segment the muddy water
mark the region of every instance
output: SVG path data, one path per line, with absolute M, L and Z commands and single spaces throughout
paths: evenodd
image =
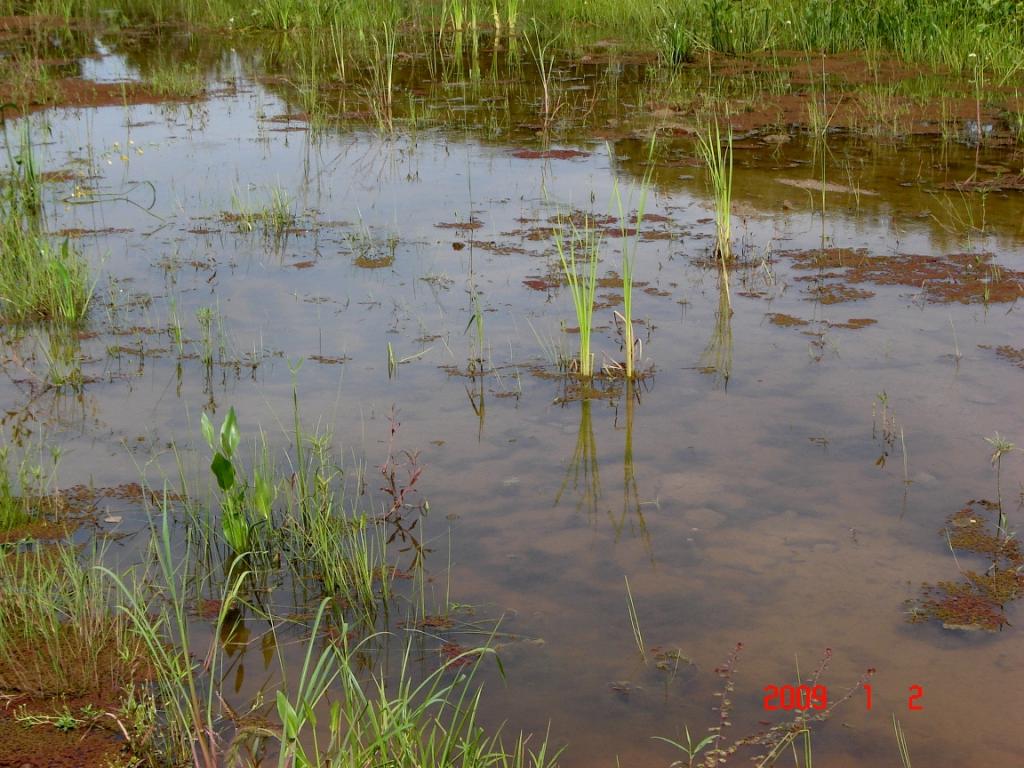
M 76 241 L 99 267 L 95 336 L 80 341 L 89 380 L 82 393 L 38 391 L 31 377 L 46 370 L 42 349 L 0 384 L 9 422 L 57 435 L 65 447 L 62 481 L 111 485 L 175 472 L 170 443 L 199 449 L 185 461 L 204 462 L 197 426 L 200 411 L 234 406 L 249 435 L 261 424 L 278 444 L 290 415 L 293 368 L 305 418 L 329 426 L 343 452 L 382 461 L 392 406 L 398 411 L 400 445 L 418 451 L 431 512 L 424 523 L 433 600 L 458 603 L 467 621 L 501 619 L 506 680 L 487 672 L 484 716 L 488 724 L 552 734 L 569 766 L 664 765 L 680 756 L 651 736 L 702 732 L 717 721 L 718 667 L 740 641 L 730 733 L 739 738 L 782 720 L 762 707 L 763 688 L 808 676 L 828 647 L 833 660 L 821 679 L 836 700 L 872 667 L 873 709 L 859 690 L 815 733 L 815 757 L 833 767 L 894 764 L 893 712 L 902 722 L 916 764 L 1019 766 L 1020 691 L 1024 686 L 1020 607 L 1007 606 L 1010 625 L 998 633 L 958 632 L 907 622 L 906 605 L 923 583 L 957 578 L 957 566 L 939 530 L 968 499 L 996 498 L 987 435 L 1024 441 L 1024 372 L 993 350 L 1022 343 L 1020 314 L 1014 302 L 942 301 L 911 280 L 851 284 L 800 266 L 792 253 L 824 248 L 863 249 L 871 256 L 993 254 L 1005 281 L 1024 268 L 1020 192 L 969 196 L 943 186 L 969 177 L 978 163 L 1020 167 L 1012 148 L 972 149 L 922 140 L 887 144 L 835 137 L 825 147 L 747 137 L 737 140 L 734 233 L 744 263 L 731 273 L 732 315 L 722 312 L 719 272 L 707 264 L 714 233 L 710 199 L 688 140 L 669 138 L 662 145 L 638 245 L 634 307 L 649 375 L 634 391 L 585 400 L 567 395 L 543 346 L 573 347 L 575 321 L 548 231 L 561 211 L 610 212 L 613 181 L 635 208 L 646 146 L 640 136 L 611 142 L 576 136 L 573 157 L 517 157 L 529 129 L 508 143 L 474 130 L 402 132 L 392 140 L 352 124 L 311 134 L 306 123 L 277 119 L 292 109 L 234 60 L 231 85 L 202 103 L 49 112 L 44 168 L 82 170 L 83 178 L 48 188 L 52 230 L 88 230 Z M 222 214 L 265 205 L 276 188 L 288 193 L 297 221 L 281 234 L 245 232 Z M 624 577 L 629 578 L 645 647 L 680 651 L 664 670 L 640 659 L 630 626 Z M 1012 527 L 1024 526 L 1017 502 L 1024 471 L 1017 454 L 1003 461 L 1002 489 Z M 596 310 L 598 361 L 620 355 L 611 319 L 614 306 Z M 461 376 L 476 351 L 473 293 L 483 311 L 485 378 Z M 214 366 L 201 364 L 200 310 L 212 312 Z M 817 280 L 862 291 L 849 301 L 815 301 Z M 238 698 L 259 686 L 260 648 L 237 649 L 251 673 Z M 619 238 L 608 236 L 600 272 L 609 278 L 621 269 Z M 110 55 L 89 69 L 100 80 L 134 70 Z M 115 529 L 142 531 L 144 514 L 127 507 Z M 176 312 L 185 330 L 182 355 L 166 331 Z M 130 561 L 141 534 L 116 544 L 116 555 Z M 603 304 L 622 294 L 609 281 L 598 293 Z M 921 686 L 920 711 L 907 709 L 911 686 Z M 389 376 L 387 345 L 401 362 Z M 861 328 L 836 327 L 853 319 L 874 320 Z

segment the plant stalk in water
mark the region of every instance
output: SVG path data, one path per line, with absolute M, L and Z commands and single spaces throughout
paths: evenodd
M 561 226 L 554 231 L 554 239 L 563 271 L 572 296 L 579 330 L 579 353 L 577 374 L 584 379 L 593 377 L 594 356 L 591 350 L 591 338 L 593 314 L 597 284 L 597 271 L 601 238 L 586 221 L 582 232 L 572 223 L 570 235 L 567 239 Z

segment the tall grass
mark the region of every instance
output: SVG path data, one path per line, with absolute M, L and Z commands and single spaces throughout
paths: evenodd
M 367 92 L 367 97 L 379 129 L 383 132 L 390 133 L 394 132 L 394 70 L 397 53 L 397 20 L 390 20 L 380 23 L 381 35 L 371 35 L 372 47 L 372 57 L 370 63 L 370 79 Z
M 732 131 L 730 126 L 723 141 L 718 121 L 715 117 L 700 129 L 698 133 L 697 150 L 708 171 L 709 182 L 712 190 L 715 209 L 716 237 L 715 252 L 724 265 L 732 259 L 731 240 L 731 211 L 733 172 L 733 160 Z
M 11 445 L 0 446 L 0 534 L 6 534 L 17 528 L 41 520 L 46 513 L 58 511 L 60 507 L 59 497 L 53 493 L 60 456 L 60 450 L 50 449 L 53 465 L 49 470 L 45 468 L 41 457 L 42 440 L 38 458 L 26 450 L 14 453 Z
M 906 62 L 931 65 L 961 73 L 968 69 L 967 56 L 971 51 L 984 58 L 1005 83 L 1022 68 L 1021 51 L 1024 40 L 1024 6 L 1011 0 L 968 2 L 961 0 L 733 0 L 667 0 L 657 3 L 629 3 L 618 0 L 504 0 L 505 26 L 514 33 L 519 18 L 535 18 L 554 36 L 601 39 L 613 34 L 630 45 L 660 49 L 665 60 L 675 64 L 700 51 L 731 55 L 767 49 L 836 52 L 870 49 L 890 53 Z M 428 3 L 417 0 L 386 0 L 370 3 L 359 0 L 259 0 L 255 3 L 227 0 L 1 0 L 0 12 L 54 15 L 66 18 L 113 15 L 135 25 L 176 21 L 220 26 L 238 32 L 267 29 L 311 33 L 344 21 L 349 28 L 368 34 L 386 18 L 398 16 L 408 19 L 410 28 L 440 34 L 442 29 L 464 30 L 477 14 L 477 0 L 444 0 Z M 502 26 L 500 0 L 491 0 L 489 12 L 499 32 Z
M 207 653 L 202 658 L 194 655 L 187 609 L 187 578 L 193 553 L 188 547 L 183 554 L 175 551 L 170 526 L 172 511 L 165 499 L 159 511 L 159 528 L 154 520 L 151 526 L 154 569 L 140 574 L 119 575 L 104 566 L 98 568 L 120 591 L 119 607 L 148 652 L 157 686 L 159 704 L 166 725 L 157 737 L 160 743 L 157 749 L 174 762 L 189 762 L 196 768 L 216 768 L 221 764 L 222 752 L 216 729 L 217 712 L 215 704 L 218 652 L 218 641 L 230 611 L 237 602 L 248 573 L 231 569 L 219 607 L 215 631 Z M 149 583 L 157 586 L 154 597 L 147 597 Z
M 81 323 L 87 311 L 95 288 L 87 262 L 71 245 L 66 237 L 60 245 L 53 244 L 43 231 L 41 183 L 32 147 L 31 135 L 27 123 L 23 123 L 19 148 L 13 150 L 5 123 L 4 132 L 9 172 L 0 184 L 0 318 L 18 322 L 37 320 L 56 320 L 71 324 Z
M 477 720 L 482 690 L 473 680 L 482 660 L 494 653 L 487 647 L 466 650 L 416 682 L 411 644 L 407 646 L 396 675 L 371 674 L 368 679 L 359 675 L 361 650 L 372 638 L 350 646 L 346 627 L 342 627 L 342 640 L 316 652 L 315 634 L 323 619 L 326 603 L 321 603 L 298 677 L 293 684 L 284 686 L 276 692 L 277 713 L 282 725 L 281 729 L 254 728 L 255 735 L 270 735 L 280 740 L 279 768 L 329 766 L 336 768 L 363 768 L 370 765 L 387 765 L 396 768 L 491 768 L 554 768 L 558 755 L 543 738 L 531 750 L 529 740 L 521 735 L 507 748 L 498 734 L 489 735 Z M 318 724 L 317 710 L 326 710 L 327 717 Z M 301 738 L 306 729 L 319 734 Z
M 554 230 L 554 238 L 563 273 L 571 294 L 576 315 L 579 337 L 579 352 L 576 371 L 581 378 L 592 378 L 594 371 L 594 355 L 591 350 L 591 338 L 601 238 L 587 218 L 580 230 L 573 221 L 564 222 L 560 220 L 558 228 Z M 569 225 L 570 231 L 567 238 L 564 223 Z
M 92 566 L 100 561 L 103 553 L 93 553 L 82 565 L 73 546 L 59 545 L 48 549 L 7 551 L 0 558 L 0 672 L 0 688 L 6 693 L 16 692 L 42 698 L 72 698 L 79 695 L 117 693 L 146 676 L 149 667 L 148 652 L 126 617 L 115 613 L 116 595 L 111 586 Z

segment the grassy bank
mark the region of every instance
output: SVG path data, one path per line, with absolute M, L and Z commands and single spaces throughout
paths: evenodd
M 338 30 L 362 39 L 380 32 L 382 25 L 398 23 L 401 28 L 436 33 L 485 29 L 506 33 L 531 30 L 535 19 L 548 37 L 558 36 L 564 42 L 611 38 L 635 49 L 660 53 L 667 61 L 683 61 L 708 51 L 734 55 L 769 50 L 838 52 L 860 50 L 891 54 L 906 62 L 970 73 L 972 53 L 1005 77 L 1021 68 L 1024 45 L 1024 6 L 1008 0 L 853 0 L 844 3 L 831 0 L 670 0 L 656 4 L 637 4 L 614 0 L 437 0 L 421 3 L 408 0 L 262 0 L 253 4 L 229 0 L 115 0 L 113 4 L 94 0 L 37 0 L 29 2 L 3 1 L 0 12 L 38 14 L 67 19 L 88 18 L 114 19 L 125 25 L 178 22 L 238 30 Z

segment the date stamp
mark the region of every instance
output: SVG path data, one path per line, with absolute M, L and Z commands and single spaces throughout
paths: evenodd
M 780 685 L 766 685 L 764 689 L 763 708 L 767 711 L 793 711 L 826 710 L 829 706 L 828 690 L 826 685 Z M 920 711 L 925 708 L 921 701 L 924 695 L 923 687 L 915 684 L 908 687 L 907 709 L 911 711 Z M 871 684 L 863 683 L 862 687 L 865 694 L 865 704 L 867 711 L 873 708 L 873 690 Z

